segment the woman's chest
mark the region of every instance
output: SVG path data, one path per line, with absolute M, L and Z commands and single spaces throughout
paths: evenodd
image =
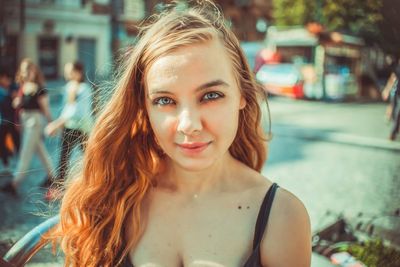
M 165 203 L 161 205 L 153 206 L 149 212 L 147 225 L 143 235 L 131 256 L 132 261 L 135 267 L 146 266 L 169 266 L 173 267 L 182 266 L 188 267 L 207 266 L 242 266 L 251 252 L 255 224 L 258 211 L 258 207 L 250 201 L 223 201 L 211 203 L 204 202 L 199 204 L 193 203 L 181 206 Z

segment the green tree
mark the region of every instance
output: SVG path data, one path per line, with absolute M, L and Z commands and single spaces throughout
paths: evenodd
M 380 13 L 380 9 L 382 5 L 382 0 L 326 0 L 322 9 L 324 24 L 328 30 L 336 30 L 348 32 L 354 34 L 359 34 L 363 32 L 376 32 L 377 26 L 376 28 L 377 22 L 381 20 L 382 16 Z
M 274 21 L 275 25 L 280 26 L 285 26 L 304 25 L 315 20 L 313 15 L 316 8 L 316 2 L 313 0 L 273 0 L 273 13 Z
M 274 24 L 278 26 L 284 26 L 305 25 L 310 22 L 319 22 L 327 31 L 337 31 L 357 35 L 363 38 L 367 44 L 378 44 L 386 53 L 391 54 L 396 58 L 400 58 L 400 0 L 273 0 L 273 12 Z
M 273 0 L 274 9 L 273 13 L 275 24 L 279 26 L 283 26 L 304 25 L 310 22 L 318 22 L 322 24 L 326 30 L 334 31 L 339 31 L 376 38 L 378 31 L 377 24 L 382 18 L 381 9 L 383 0 Z

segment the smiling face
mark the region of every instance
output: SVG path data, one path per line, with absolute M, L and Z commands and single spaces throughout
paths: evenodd
M 146 85 L 146 107 L 150 122 L 158 143 L 165 153 L 171 158 L 173 163 L 187 170 L 199 171 L 207 168 L 229 156 L 228 150 L 236 135 L 238 124 L 239 110 L 245 107 L 246 103 L 239 90 L 233 72 L 232 64 L 223 45 L 217 39 L 181 48 L 167 55 L 158 58 L 148 69 L 145 77 Z

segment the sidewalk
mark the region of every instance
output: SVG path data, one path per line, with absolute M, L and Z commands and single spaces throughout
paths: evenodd
M 300 100 L 295 100 L 287 98 L 272 97 L 269 101 L 272 118 L 272 131 L 274 135 L 297 137 L 303 139 L 337 143 L 348 145 L 364 146 L 389 150 L 400 151 L 400 142 L 388 140 L 390 129 L 390 123 L 385 121 L 384 115 L 386 107 L 386 103 L 331 103 Z

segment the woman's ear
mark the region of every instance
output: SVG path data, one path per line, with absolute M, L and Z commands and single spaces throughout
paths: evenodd
M 243 95 L 241 95 L 239 108 L 240 110 L 244 109 L 247 103 L 245 97 L 244 99 Z

